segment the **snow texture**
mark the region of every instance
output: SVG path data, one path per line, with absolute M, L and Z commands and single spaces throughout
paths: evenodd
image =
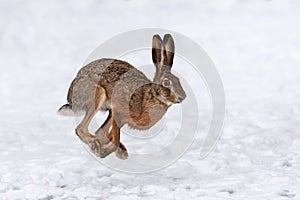
M 1 63 L 0 84 L 1 107 L 0 122 L 0 199 L 206 199 L 300 199 L 300 66 L 300 25 L 300 2 L 295 0 L 251 0 L 164 1 L 136 0 L 116 1 L 80 0 L 30 1 L 13 0 L 0 2 L 0 59 Z M 172 165 L 156 172 L 136 175 L 118 172 L 102 165 L 88 153 L 74 133 L 75 123 L 73 118 L 61 117 L 56 114 L 57 109 L 65 103 L 68 86 L 82 64 L 92 50 L 112 36 L 122 32 L 144 27 L 155 27 L 173 30 L 188 36 L 202 46 L 215 63 L 223 80 L 226 96 L 226 121 L 222 136 L 214 151 L 205 159 L 199 159 L 199 138 L 181 158 Z M 146 152 L 163 144 L 145 140 L 137 143 L 127 138 L 129 152 Z M 203 119 L 203 128 L 209 125 L 208 114 Z M 171 110 L 168 115 L 176 115 L 176 110 Z M 105 115 L 99 114 L 98 118 L 104 119 Z

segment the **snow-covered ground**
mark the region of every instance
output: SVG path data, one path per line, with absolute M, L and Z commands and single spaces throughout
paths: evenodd
M 0 84 L 1 109 L 0 120 L 0 199 L 192 199 L 300 199 L 300 192 L 300 39 L 300 2 L 296 0 L 254 0 L 164 1 L 136 0 L 116 1 L 80 0 L 60 1 L 28 1 L 14 0 L 0 2 L 0 59 L 1 63 Z M 106 167 L 93 158 L 85 149 L 74 133 L 75 123 L 74 119 L 57 116 L 55 111 L 65 102 L 68 86 L 82 64 L 93 49 L 112 36 L 122 32 L 144 27 L 155 27 L 173 30 L 188 36 L 202 46 L 215 63 L 223 80 L 226 96 L 226 120 L 222 136 L 214 152 L 204 159 L 199 158 L 199 140 L 195 142 L 185 154 L 171 166 L 155 172 L 142 174 L 129 174 L 116 171 Z M 128 151 L 142 151 L 148 140 L 143 140 L 143 146 L 128 139 Z M 208 125 L 209 120 L 203 120 L 203 127 Z M 175 109 L 169 115 L 176 115 Z

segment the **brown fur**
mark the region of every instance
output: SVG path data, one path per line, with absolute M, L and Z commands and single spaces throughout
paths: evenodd
M 181 102 L 185 97 L 185 93 L 180 84 L 179 79 L 172 74 L 171 70 L 174 54 L 174 44 L 173 39 L 168 33 L 162 41 L 158 35 L 153 36 L 152 53 L 153 61 L 156 67 L 156 72 L 153 83 L 143 73 L 128 63 L 124 61 L 113 59 L 100 59 L 92 62 L 81 69 L 77 74 L 76 78 L 72 82 L 68 92 L 68 98 L 69 107 L 75 112 L 85 111 L 85 115 L 82 121 L 76 129 L 76 133 L 82 141 L 89 145 L 91 149 L 97 156 L 104 157 L 115 151 L 117 156 L 122 159 L 126 159 L 128 155 L 126 148 L 120 141 L 120 129 L 125 123 L 135 129 L 144 130 L 148 129 L 160 120 L 172 104 Z M 109 116 L 100 128 L 96 131 L 95 136 L 89 133 L 88 126 L 95 113 L 100 110 L 105 111 L 109 111 Z M 168 79 L 172 84 L 169 86 L 164 86 L 163 80 Z

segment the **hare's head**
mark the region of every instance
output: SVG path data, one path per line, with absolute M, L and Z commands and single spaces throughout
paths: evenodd
M 153 35 L 152 48 L 152 55 L 153 63 L 155 64 L 156 68 L 155 76 L 153 81 L 154 83 L 162 86 L 161 92 L 161 98 L 165 98 L 162 100 L 169 104 L 176 103 L 181 103 L 186 97 L 185 91 L 183 89 L 179 80 L 179 78 L 172 74 L 171 70 L 173 62 L 174 55 L 175 49 L 174 40 L 170 34 L 166 34 L 163 39 L 163 41 L 159 35 Z

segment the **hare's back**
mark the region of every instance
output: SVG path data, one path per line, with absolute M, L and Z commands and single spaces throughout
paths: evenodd
M 76 77 L 76 79 L 88 79 L 96 84 L 98 84 L 106 90 L 107 97 L 110 98 L 112 93 L 115 88 L 116 84 L 130 88 L 137 84 L 140 85 L 141 83 L 144 84 L 150 82 L 150 81 L 142 72 L 138 70 L 127 62 L 121 60 L 104 58 L 102 59 L 96 60 L 81 68 Z
M 96 79 L 96 81 L 98 81 L 102 78 L 104 78 L 111 82 L 117 79 L 124 74 L 129 72 L 130 73 L 135 72 L 132 74 L 134 74 L 147 79 L 147 77 L 141 72 L 127 62 L 121 60 L 104 58 L 93 61 L 85 66 L 81 68 L 77 74 L 76 78 L 85 77 Z
M 105 88 L 107 97 L 109 100 L 113 94 L 115 95 L 124 97 L 129 95 L 134 90 L 138 87 L 145 84 L 149 83 L 150 81 L 143 73 L 125 61 L 117 60 L 112 61 L 101 74 L 100 76 L 99 83 L 101 86 Z
M 107 71 L 107 67 L 108 67 L 116 63 L 118 63 L 119 60 L 114 59 L 102 58 L 104 59 L 100 59 L 93 61 L 81 68 L 77 74 L 76 78 L 89 76 L 90 77 L 96 76 L 99 77 L 106 71 Z M 128 68 L 128 67 L 129 66 L 125 67 Z M 123 62 L 125 61 L 120 61 Z M 127 64 L 129 65 L 128 62 Z

